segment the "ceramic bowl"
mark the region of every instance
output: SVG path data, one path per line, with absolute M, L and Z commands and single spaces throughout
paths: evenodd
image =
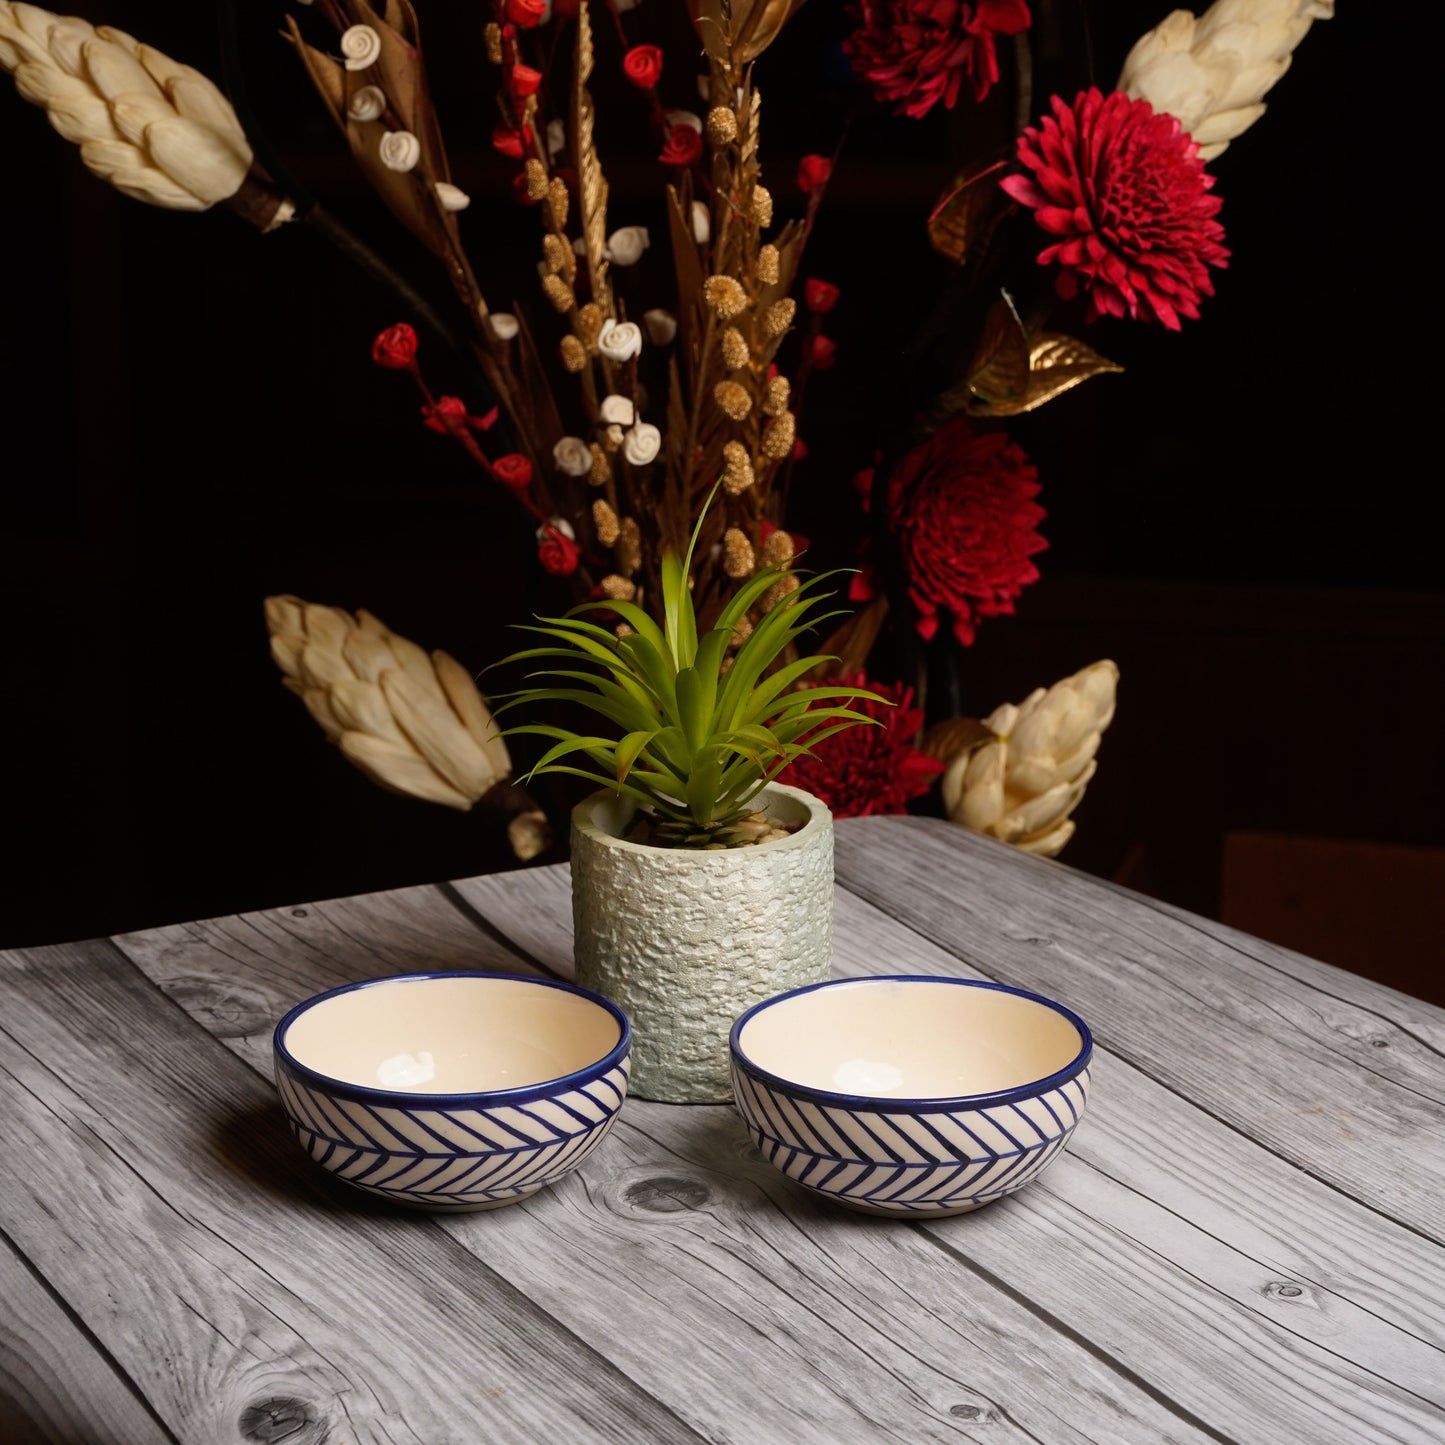
M 1085 1111 L 1093 1043 L 1087 1026 L 1073 1012 L 1042 996 L 991 983 L 937 977 L 887 976 L 826 982 L 775 996 L 739 1016 L 730 1038 L 735 1099 L 756 1145 L 782 1173 L 838 1204 L 869 1213 L 906 1217 L 946 1216 L 967 1212 L 1016 1191 L 1038 1176 L 1063 1149 Z
M 575 1169 L 608 1132 L 627 1093 L 631 1028 L 622 1010 L 592 992 L 550 980 L 485 973 L 445 972 L 379 978 L 334 989 L 301 1002 L 280 1020 L 274 1034 L 275 1078 L 295 1136 L 315 1161 L 352 1186 L 402 1205 L 449 1211 L 489 1209 L 525 1198 Z

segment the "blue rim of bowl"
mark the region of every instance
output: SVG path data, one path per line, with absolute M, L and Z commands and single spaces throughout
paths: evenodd
M 627 1015 L 611 1001 L 590 990 L 559 980 L 481 970 L 441 970 L 378 977 L 339 986 L 310 997 L 293 1006 L 278 1022 L 273 1031 L 273 1052 L 289 1071 L 331 1093 L 368 1102 L 384 1101 L 402 1108 L 444 1107 L 476 1104 L 521 1104 L 552 1095 L 563 1089 L 578 1087 L 611 1071 L 629 1055 L 633 1031 Z M 300 1062 L 283 1043 L 287 1029 L 303 1014 L 323 1002 L 357 990 L 397 983 L 462 978 L 501 980 L 551 988 L 579 996 L 603 1008 L 620 1026 L 619 1042 L 599 1060 L 569 1074 L 510 1089 L 484 1090 L 450 1093 L 380 1089 L 335 1078 Z
M 750 1076 L 793 1097 L 877 1113 L 925 1112 L 992 1107 L 1021 1101 L 1057 1089 L 1087 1069 L 1093 1054 L 1093 1037 L 1086 1023 L 1069 1008 L 1041 994 L 995 982 L 930 975 L 870 975 L 853 978 L 828 980 L 775 995 L 747 1009 L 735 1022 L 728 1038 L 732 1062 Z M 739 1043 L 742 1030 L 755 1015 L 781 1002 L 822 989 L 866 986 L 888 982 L 946 984 L 1004 992 L 1043 1005 L 1067 1019 L 1080 1033 L 1080 1051 L 1070 1063 L 1049 1076 L 994 1093 L 914 1098 L 859 1095 L 827 1090 L 795 1082 L 765 1069 L 748 1058 Z

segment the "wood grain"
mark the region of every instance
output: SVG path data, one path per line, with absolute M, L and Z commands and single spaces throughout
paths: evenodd
M 799 1196 L 753 1150 L 731 1108 L 677 1108 L 630 1100 L 611 1136 L 584 1169 L 525 1204 L 484 1216 L 429 1223 L 481 1259 L 709 1439 L 829 1445 L 856 1432 L 880 1441 L 954 1441 L 986 1421 L 990 1440 L 1082 1442 L 1104 1436 L 1117 1442 L 1200 1441 L 1210 1438 L 1077 1343 L 1040 1329 L 1032 1311 L 1007 1293 L 955 1268 L 914 1231 L 818 1208 Z M 427 939 L 435 966 L 475 965 L 479 937 L 492 967 L 527 967 L 521 956 L 503 954 L 442 890 L 409 889 L 403 909 L 361 898 L 307 906 L 307 949 L 247 975 L 272 1018 L 304 994 L 342 981 L 349 961 L 324 957 L 364 928 L 397 968 L 422 962 L 410 938 Z M 294 924 L 280 911 L 126 936 L 117 942 L 148 976 L 202 1017 L 219 1011 L 206 996 L 206 979 L 223 1000 L 232 988 L 231 965 L 267 940 L 289 939 Z M 558 890 L 566 902 L 566 869 L 526 870 L 496 915 L 499 926 L 553 915 Z M 259 1072 L 270 1073 L 270 1036 L 260 1029 L 226 1041 Z M 470 931 L 441 953 L 433 941 L 450 935 L 455 918 Z M 552 971 L 570 971 L 570 956 L 542 960 Z
M 1319 992 L 1285 972 L 1263 969 L 1207 932 L 1064 868 L 934 820 L 882 818 L 863 831 L 839 830 L 838 877 L 845 886 L 1002 982 L 1033 988 L 1067 1002 L 1087 1000 L 1087 1014 L 1100 1042 L 1180 1095 L 1347 1195 L 1438 1242 L 1445 1241 L 1445 1122 L 1439 1058 L 1414 1036 L 1360 1010 L 1354 1036 L 1325 1021 Z M 1371 1039 L 1384 1030 L 1398 1060 L 1390 1075 L 1382 1071 Z M 1392 1004 L 1425 1021 L 1438 1009 L 1396 994 Z

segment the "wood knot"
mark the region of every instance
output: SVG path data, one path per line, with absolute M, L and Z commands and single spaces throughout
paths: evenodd
M 959 1403 L 949 1407 L 948 1413 L 955 1418 L 974 1421 L 988 1421 L 996 1418 L 995 1412 L 988 1406 L 963 1403 Z
M 707 1203 L 710 1197 L 709 1189 L 701 1181 L 683 1176 L 661 1175 L 634 1182 L 624 1190 L 623 1198 L 629 1205 L 648 1212 L 669 1213 L 697 1210 Z
M 238 1424 L 242 1439 L 262 1445 L 327 1445 L 330 1434 L 328 1421 L 312 1404 L 292 1397 L 277 1396 L 265 1398 L 248 1405 L 241 1413 Z
M 1297 1299 L 1303 1296 L 1305 1292 L 1301 1286 L 1287 1281 L 1272 1281 L 1265 1286 L 1262 1292 L 1266 1297 L 1290 1300 Z
M 214 1036 L 221 1039 L 240 1038 L 270 1029 L 275 1017 L 275 1010 L 265 994 L 258 989 L 232 981 L 201 975 L 186 975 L 175 978 L 167 987 L 167 991 L 180 1006 Z
M 295 907 L 290 911 L 293 918 L 302 919 L 309 917 L 308 910 L 303 907 Z

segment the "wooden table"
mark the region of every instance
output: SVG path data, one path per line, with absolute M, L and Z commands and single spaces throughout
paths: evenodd
M 290 1140 L 271 1082 L 270 1026 L 292 1001 L 345 980 L 435 966 L 566 973 L 571 963 L 566 869 L 535 870 L 275 910 L 0 957 L 0 1441 L 80 1444 L 295 1445 L 749 1442 L 1042 1442 L 1434 1442 L 1445 1432 L 1445 1010 L 934 821 L 874 818 L 838 827 L 837 969 L 844 974 L 899 971 L 984 976 L 1056 996 L 1087 1018 L 1100 1044 L 1090 1110 L 1069 1151 L 1038 1184 L 975 1214 L 929 1224 L 871 1219 L 819 1205 L 760 1160 L 731 1109 L 628 1102 L 611 1136 L 578 1173 L 527 1202 L 492 1213 L 433 1218 L 390 1210 L 332 1182 Z

